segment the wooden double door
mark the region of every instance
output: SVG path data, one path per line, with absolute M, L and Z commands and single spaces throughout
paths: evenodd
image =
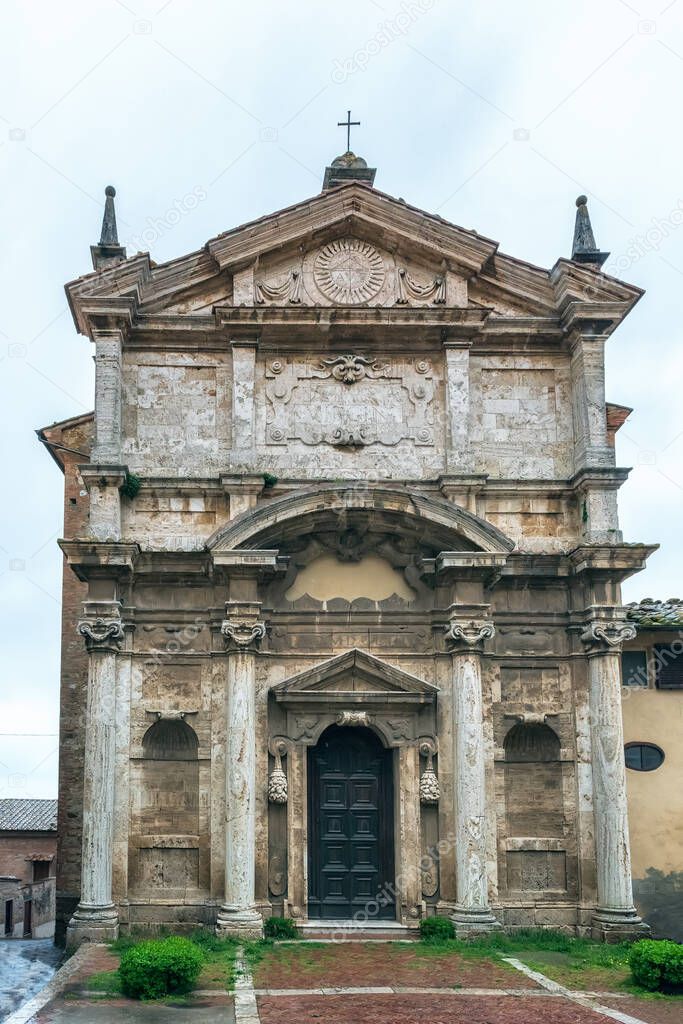
M 309 918 L 332 920 L 357 920 L 396 919 L 394 894 L 393 779 L 392 751 L 383 747 L 377 736 L 369 729 L 332 726 L 323 733 L 317 745 L 309 750 L 308 773 L 309 840 Z

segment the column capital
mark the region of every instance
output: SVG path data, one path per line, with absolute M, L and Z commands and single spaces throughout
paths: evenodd
M 637 632 L 635 625 L 618 620 L 594 620 L 587 624 L 580 636 L 581 641 L 595 652 L 606 653 L 618 653 L 624 641 L 635 639 Z
M 236 650 L 257 650 L 261 641 L 266 635 L 266 623 L 258 618 L 261 607 L 260 602 L 240 601 L 227 601 L 225 607 L 225 618 L 221 624 L 220 631 L 227 647 Z
M 97 602 L 84 602 L 84 618 L 78 621 L 77 631 L 84 639 L 88 651 L 105 651 L 116 653 L 120 650 L 124 637 L 124 629 L 120 614 L 120 602 L 104 603 L 100 606 Z
M 445 629 L 446 640 L 453 650 L 468 650 L 480 652 L 483 648 L 485 642 L 492 639 L 496 633 L 493 623 L 489 621 L 452 617 Z

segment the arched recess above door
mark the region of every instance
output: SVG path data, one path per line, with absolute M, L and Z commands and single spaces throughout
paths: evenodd
M 249 510 L 217 530 L 207 541 L 207 548 L 215 554 L 236 549 L 249 550 L 275 549 L 288 540 L 306 534 L 328 530 L 343 532 L 353 526 L 381 533 L 389 532 L 409 539 L 415 544 L 427 545 L 436 553 L 445 551 L 474 552 L 507 555 L 515 546 L 513 541 L 492 525 L 474 514 L 439 497 L 416 492 L 406 488 L 370 487 L 360 481 L 337 485 L 329 484 L 311 489 L 298 490 Z

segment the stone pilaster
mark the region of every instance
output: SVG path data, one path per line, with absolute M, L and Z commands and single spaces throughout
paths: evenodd
M 116 663 L 116 656 L 124 636 L 118 601 L 105 602 L 86 602 L 84 608 L 86 617 L 78 623 L 78 631 L 84 638 L 89 654 L 87 705 L 86 709 L 82 859 L 80 902 L 67 928 L 67 947 L 74 948 L 84 941 L 108 941 L 118 937 L 118 914 L 112 898 L 113 830 L 115 763 Z
M 248 461 L 248 453 L 254 449 L 254 408 L 256 351 L 258 343 L 257 339 L 236 339 L 231 342 L 233 366 L 232 417 L 232 446 L 236 458 L 242 462 Z
M 119 464 L 121 460 L 122 361 L 123 338 L 121 330 L 115 328 L 108 330 L 95 330 L 92 335 L 95 347 L 95 435 L 91 455 L 92 464 Z
M 90 504 L 89 533 L 95 540 L 103 542 L 116 542 L 121 540 L 121 502 L 120 489 L 126 479 L 126 470 L 122 466 L 86 465 L 78 467 L 88 490 Z
M 259 620 L 260 606 L 259 602 L 229 601 L 226 605 L 226 617 L 220 628 L 228 649 L 227 690 L 226 779 L 225 898 L 218 915 L 216 930 L 218 935 L 257 938 L 262 936 L 262 917 L 255 905 L 255 851 L 256 833 L 255 824 L 256 798 L 255 658 L 258 645 L 265 635 L 266 625 Z
M 633 626 L 607 620 L 591 622 L 580 638 L 587 645 L 589 661 L 589 702 L 595 825 L 595 845 L 598 904 L 593 922 L 593 936 L 600 939 L 615 941 L 644 934 L 649 930 L 637 914 L 633 901 L 629 839 L 621 701 L 620 653 L 622 641 L 635 638 L 636 631 Z
M 95 346 L 95 401 L 94 436 L 90 464 L 78 467 L 89 492 L 90 504 L 89 535 L 99 541 L 119 541 L 121 537 L 120 489 L 126 478 L 126 469 L 121 464 L 122 432 L 122 386 L 123 336 L 120 328 L 94 330 L 92 336 Z
M 447 471 L 452 474 L 471 474 L 473 467 L 473 463 L 469 441 L 471 428 L 470 419 L 470 343 L 465 341 L 446 345 L 445 352 L 446 386 L 448 427 L 447 440 Z
M 614 465 L 614 451 L 607 441 L 605 401 L 605 375 L 604 352 L 606 336 L 600 332 L 590 333 L 587 327 L 574 331 L 570 337 L 571 360 L 570 365 L 574 435 L 574 467 L 576 472 L 589 467 L 609 467 Z
M 489 907 L 486 859 L 486 808 L 481 656 L 484 642 L 494 637 L 494 628 L 491 622 L 452 618 L 445 635 L 452 648 L 454 743 L 455 842 L 456 876 L 456 905 L 452 918 L 458 935 L 464 936 L 500 926 Z

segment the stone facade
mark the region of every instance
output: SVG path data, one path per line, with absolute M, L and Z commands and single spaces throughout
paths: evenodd
M 382 896 L 367 890 L 356 920 L 371 919 L 378 906 L 408 929 L 430 914 L 451 915 L 461 935 L 497 926 L 545 925 L 612 938 L 643 929 L 632 900 L 619 697 L 619 644 L 632 634 L 621 609 L 620 581 L 641 568 L 652 546 L 622 543 L 615 495 L 627 472 L 615 467 L 611 438 L 620 407 L 605 407 L 603 345 L 642 293 L 576 258 L 544 271 L 499 253 L 497 244 L 371 188 L 365 172 L 307 201 L 211 239 L 201 251 L 157 267 L 143 255 L 94 253 L 99 270 L 66 286 L 76 326 L 95 345 L 96 389 L 92 447 L 77 469 L 90 509 L 59 542 L 82 592 L 76 696 L 63 685 L 62 731 L 75 739 L 63 758 L 62 793 L 83 762 L 83 803 L 62 826 L 64 893 L 76 894 L 74 844 L 81 842 L 79 901 L 68 928 L 70 943 L 115 935 L 118 929 L 215 925 L 221 934 L 259 935 L 265 915 L 285 914 L 305 926 L 322 899 L 315 864 L 332 855 L 313 806 L 320 751 L 341 728 L 391 768 L 391 807 L 379 796 L 364 819 L 347 808 L 351 828 L 379 820 L 383 833 L 357 845 L 359 873 L 368 849 L 385 865 Z M 343 783 L 372 779 L 368 760 Z M 330 906 L 345 906 L 331 888 Z

